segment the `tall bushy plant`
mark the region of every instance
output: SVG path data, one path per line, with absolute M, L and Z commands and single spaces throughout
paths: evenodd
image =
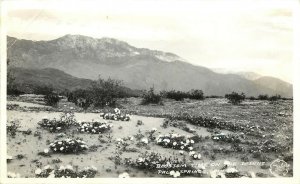
M 270 97 L 266 94 L 262 95 L 263 94 L 259 95 L 258 94 L 258 99 L 261 100 L 268 100 L 269 98 Z
M 143 96 L 142 104 L 144 105 L 149 104 L 162 104 L 162 100 L 161 95 L 157 94 L 155 94 L 154 89 L 154 87 L 153 87 L 149 89 L 150 90 L 146 92 Z
M 91 88 L 92 100 L 95 107 L 100 107 L 109 106 L 113 107 L 116 105 L 116 101 L 119 96 L 120 96 L 121 90 L 121 81 L 113 79 L 110 78 L 106 80 L 99 78 L 98 80 L 93 82 Z
M 275 95 L 273 96 L 272 96 L 268 99 L 271 101 L 276 101 L 282 98 L 281 97 L 280 95 Z
M 195 89 L 197 90 L 193 89 L 189 92 L 189 98 L 192 99 L 203 100 L 204 98 L 204 94 L 202 90 Z
M 92 92 L 89 90 L 88 90 L 79 89 L 72 92 L 67 93 L 67 98 L 69 102 L 73 102 L 76 105 L 85 109 L 87 109 L 93 103 L 92 96 Z
M 179 101 L 183 100 L 183 99 L 188 97 L 187 93 L 180 91 L 170 90 L 172 91 L 168 91 L 164 93 L 164 97 L 171 99 L 173 99 L 177 101 Z
M 245 95 L 244 93 L 238 94 L 237 92 L 233 92 L 230 94 L 226 94 L 225 97 L 226 98 L 230 101 L 228 102 L 231 103 L 235 105 L 239 104 L 243 101 L 245 100 Z

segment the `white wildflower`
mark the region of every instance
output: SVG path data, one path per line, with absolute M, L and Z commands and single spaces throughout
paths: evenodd
M 180 172 L 178 171 L 176 171 L 173 176 L 175 178 L 176 178 L 180 176 Z
M 129 174 L 126 172 L 125 172 L 121 174 L 120 173 L 119 178 L 130 178 Z
M 198 159 L 201 159 L 201 154 L 198 154 Z
M 191 156 L 195 154 L 195 151 L 190 151 L 189 154 Z
M 50 169 L 52 167 L 50 165 L 46 165 L 44 168 L 44 170 Z
M 239 171 L 237 169 L 233 168 L 228 168 L 227 170 L 226 168 L 226 173 L 237 173 Z
M 41 174 L 42 170 L 39 168 L 35 170 L 35 174 L 37 175 Z
M 148 139 L 146 138 L 144 138 L 140 140 L 142 141 L 142 142 L 146 144 L 148 144 Z

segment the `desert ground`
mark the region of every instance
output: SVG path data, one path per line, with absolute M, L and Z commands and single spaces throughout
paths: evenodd
M 140 105 L 141 98 L 131 98 L 120 100 L 118 108 L 125 114 L 129 114 L 130 121 L 109 120 L 101 118 L 99 113 L 113 112 L 113 108 L 84 110 L 65 100 L 61 100 L 58 107 L 50 107 L 45 105 L 34 96 L 29 98 L 16 97 L 8 97 L 7 113 L 8 127 L 13 122 L 19 122 L 19 127 L 14 135 L 7 134 L 8 171 L 12 176 L 27 177 L 41 177 L 40 173 L 50 167 L 57 170 L 67 166 L 77 171 L 87 167 L 95 167 L 97 171 L 93 177 L 227 177 L 292 177 L 293 170 L 293 100 L 279 100 L 274 102 L 258 100 L 245 100 L 241 105 L 232 105 L 224 98 L 207 98 L 203 100 L 186 100 L 182 101 L 164 100 L 163 105 Z M 111 129 L 102 133 L 93 134 L 88 132 L 80 132 L 76 126 L 71 126 L 62 131 L 52 132 L 42 127 L 38 123 L 45 119 L 58 119 L 65 113 L 74 114 L 75 122 L 100 122 L 112 125 Z M 85 142 L 89 149 L 76 153 L 61 153 L 51 151 L 50 144 L 56 141 L 68 139 L 75 139 L 79 138 Z M 286 172 L 272 172 L 271 163 L 277 159 L 283 160 L 287 163 Z M 147 165 L 145 159 L 154 157 L 144 155 L 158 153 L 160 158 L 168 158 L 161 161 L 153 162 L 155 167 Z M 181 143 L 191 145 L 182 149 L 176 145 L 180 142 L 173 142 L 181 137 L 187 142 Z M 173 146 L 163 140 L 167 135 Z M 192 174 L 181 170 L 190 170 L 198 171 Z M 173 163 L 179 164 L 169 167 Z

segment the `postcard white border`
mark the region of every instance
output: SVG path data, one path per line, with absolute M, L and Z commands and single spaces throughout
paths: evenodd
M 287 183 L 292 184 L 300 184 L 300 143 L 300 121 L 300 87 L 299 83 L 300 79 L 300 7 L 300 2 L 295 0 L 294 3 L 293 17 L 294 25 L 294 57 L 293 61 L 294 75 L 293 89 L 294 94 L 293 98 L 294 98 L 294 149 L 294 166 L 293 170 L 294 176 L 290 178 L 235 178 L 231 179 L 227 178 L 218 179 L 204 178 L 178 178 L 174 179 L 158 178 L 128 178 L 124 179 L 114 178 L 103 178 L 81 179 L 57 179 L 25 178 L 15 178 L 17 179 L 7 178 L 6 147 L 6 87 L 5 89 L 6 83 L 6 28 L 6 4 L 10 2 L 8 0 L 1 2 L 1 55 L 1 62 L 0 73 L 1 77 L 0 90 L 1 97 L 0 101 L 1 105 L 0 119 L 1 117 L 0 134 L 0 153 L 1 151 L 0 160 L 0 183 L 10 184 L 27 183 L 62 183 L 67 182 L 74 183 L 116 183 L 156 183 L 187 183 L 215 183 L 213 184 L 222 183 L 255 183 L 259 184 L 264 183 L 270 183 L 274 184 L 278 183 L 283 184 Z M 83 3 L 94 3 L 97 1 L 80 1 Z M 26 5 L 27 0 L 20 0 L 20 3 Z M 45 3 L 48 1 L 35 1 L 38 6 L 40 2 Z M 96 3 L 107 3 L 108 1 L 101 0 Z M 59 3 L 62 1 L 51 1 L 51 3 Z M 167 1 L 172 2 L 172 0 L 164 0 Z M 155 0 L 151 0 L 153 1 L 155 4 Z M 74 4 L 74 1 L 70 2 Z M 272 0 L 269 2 L 272 3 Z

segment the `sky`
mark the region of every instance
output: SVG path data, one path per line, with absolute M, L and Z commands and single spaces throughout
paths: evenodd
M 147 48 L 175 53 L 192 64 L 229 71 L 250 71 L 276 77 L 292 83 L 293 73 L 293 7 L 297 1 L 291 0 L 163 0 L 133 0 L 89 1 L 16 1 L 5 1 L 7 15 L 5 24 L 8 35 L 23 39 L 38 40 L 51 40 L 69 34 L 80 34 L 97 38 L 110 37 L 125 41 L 136 47 Z

